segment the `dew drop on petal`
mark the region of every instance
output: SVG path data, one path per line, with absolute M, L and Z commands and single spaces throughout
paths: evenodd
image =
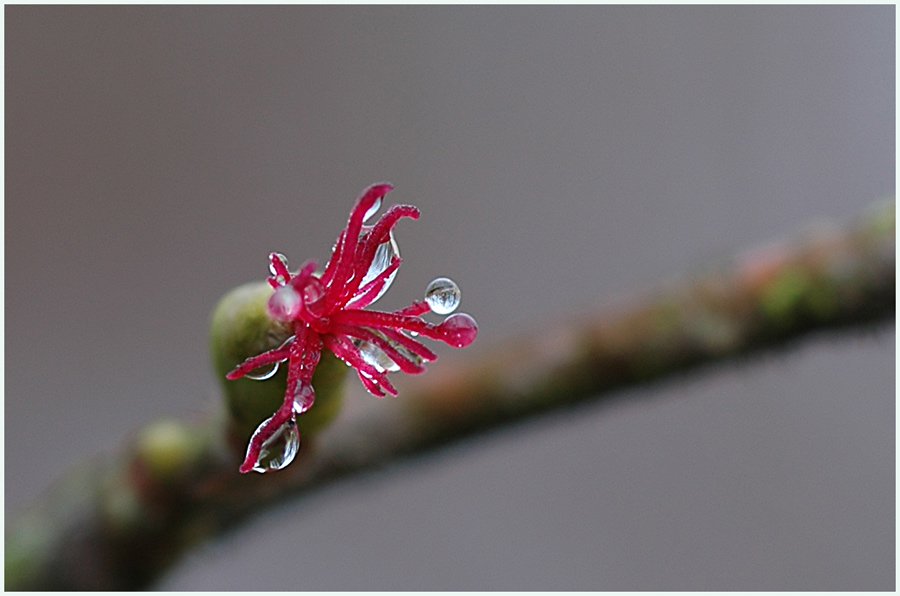
M 271 253 L 271 256 L 278 259 L 284 267 L 286 270 L 288 266 L 287 258 L 283 254 L 279 253 Z M 279 276 L 274 264 L 270 260 L 269 266 L 269 270 L 272 276 L 279 278 L 279 283 L 284 284 L 283 277 Z
M 298 451 L 300 442 L 295 419 L 292 415 L 272 436 L 262 444 L 259 456 L 252 469 L 257 472 L 264 473 L 282 469 L 292 462 Z M 257 429 L 254 435 L 264 427 L 270 418 L 263 422 Z
M 427 287 L 425 293 L 425 300 L 432 312 L 441 315 L 445 315 L 453 312 L 459 305 L 461 298 L 461 293 L 459 288 L 453 280 L 445 277 L 439 277 L 430 282 Z
M 244 377 L 251 380 L 260 381 L 266 380 L 274 376 L 277 372 L 279 370 L 280 362 L 277 362 L 262 366 L 247 373 Z
M 423 357 L 413 352 L 401 344 L 389 340 L 396 350 L 412 363 L 418 366 L 422 366 L 425 362 Z M 412 335 L 412 333 L 407 333 L 408 335 Z M 405 331 L 400 333 L 406 333 Z
M 376 248 L 373 259 L 367 271 L 359 285 L 361 287 L 371 281 L 386 269 L 387 269 L 394 256 L 399 257 L 399 248 L 392 232 L 390 234 L 388 240 L 382 243 Z M 379 292 L 371 302 L 378 300 L 389 288 L 396 276 L 396 269 L 387 279 Z
M 376 345 L 368 341 L 358 339 L 353 342 L 359 350 L 360 355 L 364 361 L 372 366 L 380 372 L 394 372 L 399 370 L 399 366 L 380 348 Z
M 294 413 L 299 415 L 305 412 L 314 404 L 315 394 L 313 387 L 309 384 L 298 381 L 293 396 L 293 403 L 292 408 Z
M 456 313 L 448 317 L 436 328 L 442 332 L 442 339 L 448 344 L 456 348 L 464 347 L 473 342 L 477 334 L 477 324 L 473 318 L 469 315 L 464 313 Z
M 305 303 L 310 304 L 316 302 L 322 298 L 325 293 L 325 289 L 319 278 L 315 277 L 311 277 L 303 288 L 303 298 Z
M 267 304 L 269 314 L 277 320 L 286 321 L 290 321 L 295 319 L 299 316 L 302 305 L 302 299 L 300 295 L 294 287 L 290 285 L 285 285 L 277 288 L 269 299 Z
M 287 357 L 279 361 L 261 366 L 244 375 L 244 378 L 257 381 L 263 381 L 273 377 L 279 370 L 280 363 L 287 361 Z M 293 340 L 295 336 L 291 335 L 281 343 L 279 347 L 283 348 Z
M 379 197 L 367 211 L 364 215 L 362 220 L 364 224 L 375 215 L 382 205 L 383 197 Z
M 315 315 L 319 315 L 323 309 L 325 305 L 322 301 L 325 295 L 325 288 L 318 277 L 312 276 L 303 287 L 301 291 L 303 301 L 310 312 Z

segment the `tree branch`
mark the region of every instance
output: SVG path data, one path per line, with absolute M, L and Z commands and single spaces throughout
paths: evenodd
M 650 382 L 706 365 L 797 342 L 808 334 L 892 322 L 895 314 L 895 206 L 893 201 L 871 208 L 850 227 L 816 227 L 792 241 L 774 244 L 744 254 L 722 269 L 704 272 L 684 282 L 664 284 L 659 290 L 616 311 L 594 313 L 531 332 L 449 366 L 435 367 L 395 400 L 365 400 L 356 416 L 339 416 L 335 424 L 305 444 L 296 461 L 284 471 L 263 475 L 236 473 L 246 444 L 246 421 L 239 424 L 224 410 L 199 423 L 163 419 L 147 426 L 118 451 L 75 468 L 6 527 L 6 588 L 14 590 L 112 589 L 121 590 L 145 588 L 190 547 L 223 532 L 285 497 L 312 491 L 339 477 L 371 468 L 527 417 L 589 399 L 599 399 L 624 386 Z

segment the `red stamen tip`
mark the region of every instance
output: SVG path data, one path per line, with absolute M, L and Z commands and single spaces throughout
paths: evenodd
M 444 320 L 438 327 L 442 334 L 442 337 L 447 344 L 459 348 L 464 347 L 472 343 L 477 335 L 477 323 L 471 316 L 465 313 L 457 313 L 451 315 Z

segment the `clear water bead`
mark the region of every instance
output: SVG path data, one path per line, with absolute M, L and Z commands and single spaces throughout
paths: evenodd
M 444 277 L 439 277 L 428 284 L 425 293 L 425 301 L 433 312 L 440 315 L 444 315 L 452 313 L 459 305 L 461 298 L 461 293 L 459 288 L 455 282 L 448 278 Z
M 359 287 L 363 287 L 388 268 L 394 256 L 399 257 L 399 248 L 395 239 L 391 232 L 388 240 L 382 243 L 376 248 L 373 259 L 369 268 L 360 283 Z M 396 269 L 387 279 L 381 289 L 372 301 L 373 302 L 379 299 L 389 288 L 396 276 Z
M 293 415 L 277 430 L 275 434 L 262 444 L 259 456 L 252 470 L 261 473 L 265 473 L 282 469 L 292 462 L 299 449 L 300 442 L 295 419 Z M 270 419 L 266 419 L 256 430 L 257 434 Z
M 399 366 L 380 348 L 376 345 L 370 342 L 362 340 L 353 341 L 358 348 L 362 359 L 380 372 L 394 372 L 399 370 Z
M 293 396 L 293 402 L 292 409 L 295 414 L 301 414 L 308 410 L 313 405 L 315 397 L 315 393 L 312 386 L 298 381 Z
M 323 310 L 326 304 L 322 299 L 325 295 L 325 288 L 318 277 L 313 276 L 308 281 L 302 290 L 302 299 L 308 311 L 317 317 Z
M 272 378 L 278 371 L 281 363 L 286 361 L 288 359 L 285 359 L 269 364 L 264 365 L 254 369 L 243 377 L 255 381 L 263 381 Z M 279 347 L 284 347 L 293 340 L 295 336 L 292 335 L 286 339 Z
M 244 377 L 251 380 L 260 381 L 266 380 L 274 376 L 279 371 L 280 362 L 277 362 L 262 366 L 247 373 Z
M 270 260 L 269 266 L 269 270 L 272 276 L 276 277 L 279 284 L 282 285 L 286 282 L 283 276 L 279 275 L 274 264 Z M 279 253 L 271 253 L 270 257 L 274 257 L 278 259 L 284 267 L 287 270 L 288 264 L 287 258 L 283 254 Z
M 370 219 L 375 215 L 380 208 L 382 204 L 383 197 L 379 197 L 364 215 L 363 218 L 363 223 L 367 222 Z
M 397 351 L 409 361 L 418 366 L 422 366 L 425 361 L 423 357 L 415 353 L 400 343 L 388 340 Z M 408 336 L 414 336 L 413 332 L 400 332 Z

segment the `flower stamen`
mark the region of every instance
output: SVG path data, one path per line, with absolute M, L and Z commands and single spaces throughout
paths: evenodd
M 426 300 L 413 301 L 409 306 L 393 312 L 362 310 L 378 299 L 390 285 L 401 263 L 392 230 L 401 218 L 418 219 L 420 210 L 410 205 L 393 205 L 371 226 L 363 225 L 380 206 L 385 194 L 393 188 L 389 183 L 371 185 L 364 191 L 352 209 L 345 228 L 340 233 L 321 275 L 315 275 L 316 261 L 306 261 L 295 274 L 290 273 L 286 257 L 278 253 L 270 253 L 268 282 L 274 291 L 266 305 L 270 318 L 293 327 L 293 335 L 280 346 L 247 359 L 225 375 L 228 380 L 238 379 L 263 366 L 288 361 L 287 386 L 282 404 L 271 417 L 262 422 L 251 437 L 240 472 L 266 472 L 283 468 L 293 459 L 299 445 L 295 418 L 311 408 L 316 398 L 311 379 L 324 348 L 355 369 L 366 390 L 378 397 L 398 393 L 386 375 L 394 370 L 416 375 L 425 371 L 424 363 L 436 359 L 437 355 L 413 337 L 419 335 L 460 347 L 468 345 L 477 336 L 477 323 L 467 314 L 452 314 L 438 324 L 429 323 L 419 316 L 431 310 Z

